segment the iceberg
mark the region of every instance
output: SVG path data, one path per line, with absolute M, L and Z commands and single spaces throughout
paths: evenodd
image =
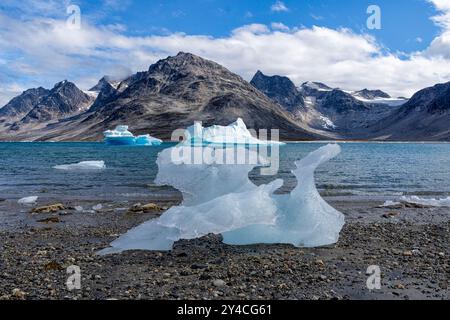
M 298 185 L 290 194 L 273 196 L 278 209 L 275 224 L 261 223 L 247 226 L 239 230 L 223 233 L 224 243 L 237 245 L 263 243 L 278 243 L 291 244 L 298 247 L 314 247 L 335 244 L 338 240 L 339 234 L 345 222 L 343 214 L 332 207 L 322 198 L 316 188 L 314 178 L 314 172 L 318 166 L 337 156 L 341 150 L 339 146 L 330 144 L 311 153 L 303 159 L 295 163 L 297 168 L 292 171 L 298 181 Z
M 106 169 L 105 162 L 103 161 L 83 161 L 78 163 L 72 164 L 57 165 L 53 167 L 54 169 L 61 170 L 69 171 L 70 170 L 101 170 Z
M 104 132 L 104 140 L 106 144 L 113 145 L 133 145 L 150 146 L 154 146 L 161 145 L 163 141 L 159 139 L 153 137 L 148 134 L 144 135 L 140 135 L 136 137 L 128 130 L 128 126 L 124 125 L 119 125 L 113 130 L 108 130 Z
M 283 185 L 283 180 L 278 179 L 268 184 L 257 186 L 247 177 L 251 170 L 262 163 L 245 165 L 203 164 L 196 165 L 188 164 L 175 164 L 171 159 L 174 149 L 187 147 L 179 146 L 164 150 L 158 156 L 157 162 L 159 170 L 155 183 L 160 184 L 169 184 L 182 192 L 183 198 L 181 205 L 171 208 L 157 219 L 150 220 L 130 230 L 111 243 L 110 247 L 98 252 L 103 255 L 130 250 L 171 250 L 175 242 L 181 239 L 194 239 L 210 234 L 222 234 L 226 244 L 243 245 L 258 243 L 282 243 L 308 247 L 328 245 L 337 242 L 340 231 L 344 224 L 344 216 L 325 202 L 319 195 L 314 182 L 314 172 L 317 167 L 340 153 L 340 146 L 330 144 L 315 151 L 296 163 L 297 169 L 293 171 L 300 183 L 289 195 L 277 195 L 273 193 Z M 247 150 L 250 154 L 257 151 Z M 226 153 L 227 149 L 218 151 Z M 255 154 L 249 155 L 258 158 Z
M 201 125 L 201 123 L 197 122 L 192 126 L 187 128 L 188 138 L 186 144 L 198 146 L 215 145 L 284 145 L 284 143 L 277 141 L 262 140 L 255 138 L 247 128 L 244 122 L 240 117 L 234 122 L 227 126 L 214 125 L 206 128 Z

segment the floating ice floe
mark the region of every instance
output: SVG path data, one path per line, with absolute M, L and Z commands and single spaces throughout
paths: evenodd
M 106 169 L 105 162 L 103 161 L 83 161 L 78 163 L 72 164 L 57 165 L 53 167 L 54 169 L 61 170 L 67 170 L 65 171 L 74 170 L 101 170 Z
M 186 144 L 201 146 L 212 145 L 283 145 L 284 143 L 277 141 L 262 140 L 255 138 L 247 128 L 244 122 L 240 117 L 237 121 L 227 126 L 214 125 L 206 128 L 201 125 L 201 123 L 197 122 L 192 126 L 187 128 L 187 132 L 189 135 Z
M 28 196 L 30 197 L 25 197 L 18 200 L 18 203 L 24 205 L 33 204 L 37 202 L 38 198 L 37 196 Z
M 104 132 L 104 139 L 105 143 L 112 145 L 139 145 L 154 146 L 161 145 L 163 141 L 159 139 L 153 137 L 149 135 L 143 135 L 135 136 L 128 130 L 128 126 L 124 125 L 119 125 L 113 130 L 108 130 Z
M 98 252 L 102 254 L 107 254 L 136 249 L 147 250 L 170 250 L 175 242 L 181 239 L 189 239 L 198 238 L 211 233 L 224 235 L 224 243 L 238 245 L 258 243 L 279 243 L 292 244 L 299 247 L 321 246 L 336 243 L 344 223 L 344 216 L 325 202 L 319 195 L 314 182 L 314 172 L 317 167 L 340 153 L 340 146 L 330 144 L 315 151 L 296 163 L 297 169 L 293 171 L 300 183 L 289 195 L 274 195 L 274 192 L 282 186 L 283 181 L 279 179 L 265 185 L 256 186 L 248 178 L 249 173 L 256 165 L 237 165 L 203 164 L 199 165 L 175 164 L 171 161 L 172 149 L 183 148 L 179 146 L 161 151 L 157 161 L 159 170 L 155 183 L 170 185 L 181 191 L 183 195 L 183 201 L 180 206 L 172 207 L 157 219 L 148 221 L 132 229 L 111 243 L 111 247 Z

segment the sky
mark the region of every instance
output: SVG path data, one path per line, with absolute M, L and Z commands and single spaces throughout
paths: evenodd
M 283 0 L 85 0 L 2 0 L 0 4 L 0 106 L 26 89 L 41 86 L 51 89 L 55 83 L 65 79 L 74 82 L 83 90 L 90 88 L 105 74 L 120 79 L 138 71 L 143 71 L 158 60 L 182 51 L 189 52 L 216 61 L 249 81 L 258 69 L 266 74 L 289 76 L 297 86 L 306 81 L 318 81 L 347 90 L 381 89 L 395 96 L 410 96 L 420 89 L 437 83 L 450 81 L 450 0 Z M 380 9 L 380 29 L 368 28 L 367 20 L 373 21 L 373 11 L 367 12 L 370 5 L 375 5 Z

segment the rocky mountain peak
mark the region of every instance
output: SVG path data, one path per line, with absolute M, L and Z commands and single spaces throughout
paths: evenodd
M 332 89 L 332 88 L 323 83 L 319 82 L 307 81 L 302 84 L 301 87 L 306 88 L 322 91 L 331 91 Z
M 22 116 L 29 112 L 44 96 L 48 95 L 50 91 L 41 87 L 40 87 L 27 90 L 7 103 L 4 107 L 0 109 L 0 118 L 14 118 Z
M 354 92 L 354 95 L 366 99 L 371 100 L 379 98 L 381 98 L 388 99 L 392 97 L 388 94 L 380 90 L 370 90 L 366 88 L 365 89 L 358 91 Z
M 89 91 L 98 92 L 100 92 L 106 89 L 106 88 L 109 89 L 110 87 L 116 89 L 120 83 L 120 81 L 116 80 L 115 80 L 110 76 L 105 75 L 105 76 L 102 77 L 95 86 L 89 89 Z
M 74 84 L 66 80 L 65 80 L 58 83 L 44 96 L 36 103 L 30 111 L 16 126 L 21 124 L 33 122 L 44 122 L 52 120 L 59 119 L 85 111 L 91 106 L 94 98 L 86 94 L 82 91 Z
M 297 89 L 295 85 L 289 78 L 282 76 L 268 76 L 264 75 L 260 70 L 254 76 L 250 83 L 256 88 L 262 92 L 270 98 L 278 103 L 282 106 L 288 111 L 293 112 L 300 108 L 304 106 L 304 101 L 302 96 Z
M 191 53 L 180 52 L 175 56 L 160 60 L 154 64 L 150 66 L 149 71 L 150 74 L 158 73 L 167 75 L 180 74 L 203 75 L 215 75 L 223 73 L 232 74 L 227 69 L 217 63 L 203 58 L 195 55 Z

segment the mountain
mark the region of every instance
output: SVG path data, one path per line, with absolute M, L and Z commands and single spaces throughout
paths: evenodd
M 37 130 L 20 130 L 13 136 L 16 140 L 102 140 L 102 132 L 119 124 L 129 124 L 131 130 L 137 134 L 149 133 L 160 138 L 169 139 L 174 130 L 192 125 L 194 121 L 202 121 L 206 127 L 213 124 L 226 125 L 241 117 L 250 129 L 279 129 L 282 139 L 321 139 L 320 135 L 309 131 L 288 112 L 239 76 L 216 63 L 188 53 L 181 52 L 177 56 L 164 59 L 150 66 L 148 71 L 138 73 L 121 82 L 114 97 L 96 105 L 92 108 L 77 115 L 62 119 Z
M 368 102 L 364 102 L 357 99 L 348 93 L 338 89 L 323 91 L 317 91 L 316 95 L 307 97 L 308 101 L 315 102 L 309 106 L 308 111 L 304 118 L 309 123 L 311 127 L 318 129 L 322 127 L 326 130 L 334 132 L 342 139 L 350 139 L 355 137 L 359 132 L 387 115 L 391 112 L 393 107 L 385 104 L 376 104 Z
M 419 91 L 409 100 L 401 98 L 391 98 L 380 90 L 364 90 L 352 92 L 332 88 L 321 82 L 306 82 L 296 88 L 293 82 L 285 77 L 264 75 L 261 71 L 257 72 L 250 83 L 215 62 L 187 53 L 181 52 L 176 56 L 163 59 L 150 66 L 147 71 L 139 72 L 120 82 L 104 77 L 90 90 L 95 92 L 95 99 L 92 92 L 85 93 L 68 81 L 59 82 L 51 91 L 41 88 L 28 90 L 10 101 L 0 112 L 0 140 L 35 141 L 68 141 L 101 140 L 103 131 L 114 127 L 119 124 L 128 124 L 131 130 L 137 134 L 149 133 L 160 138 L 169 139 L 174 130 L 188 127 L 195 121 L 202 121 L 204 126 L 216 124 L 226 125 L 235 121 L 240 116 L 251 129 L 279 129 L 281 140 L 357 139 L 380 140 L 450 140 L 450 83 L 442 84 Z
M 355 133 L 360 131 L 388 114 L 393 109 L 387 104 L 377 104 L 370 101 L 361 101 L 351 94 L 338 89 L 334 89 L 323 83 L 317 82 L 305 82 L 297 89 L 292 81 L 286 77 L 276 76 L 267 77 L 259 70 L 253 78 L 251 82 L 254 86 L 274 101 L 280 104 L 284 109 L 292 114 L 298 121 L 307 125 L 309 129 L 335 138 L 342 139 L 353 137 Z M 380 90 L 363 90 L 359 92 L 367 97 L 370 95 L 378 97 L 384 96 Z
M 113 81 L 107 76 L 102 77 L 97 84 L 88 91 L 92 92 L 96 92 L 97 94 L 96 98 L 94 102 L 91 107 L 92 111 L 96 110 L 105 104 L 115 99 L 118 93 L 118 86 L 120 85 L 120 81 Z
M 320 95 L 320 93 L 328 92 L 332 90 L 334 90 L 333 89 L 325 84 L 319 82 L 315 82 L 309 81 L 302 84 L 299 89 L 304 96 L 315 96 Z
M 106 89 L 110 88 L 117 89 L 118 86 L 120 85 L 121 81 L 114 80 L 109 76 L 105 76 L 101 78 L 95 86 L 90 89 L 89 90 L 89 91 L 96 92 L 100 92 Z
M 376 139 L 403 140 L 417 140 L 446 141 L 450 140 L 450 82 L 442 84 L 438 84 L 432 87 L 426 88 L 414 94 L 412 98 L 397 110 L 371 127 L 371 133 L 370 138 Z
M 353 93 L 353 96 L 361 97 L 361 98 L 369 100 L 378 99 L 376 98 L 388 99 L 392 97 L 388 94 L 380 90 L 374 90 L 362 89 L 364 90 L 357 91 Z
M 268 76 L 264 75 L 260 70 L 254 76 L 250 83 L 270 98 L 278 103 L 285 108 L 288 112 L 294 113 L 299 112 L 302 107 L 304 107 L 304 100 L 302 95 L 297 89 L 295 85 L 289 78 L 280 76 Z
M 24 116 L 33 109 L 34 106 L 45 96 L 49 94 L 49 90 L 40 87 L 38 88 L 30 89 L 25 91 L 20 95 L 14 98 L 0 110 L 0 122 L 11 121 L 18 119 Z
M 38 102 L 26 116 L 15 125 L 16 127 L 25 124 L 38 122 L 39 123 L 46 122 L 57 119 L 61 119 L 85 111 L 92 103 L 93 98 L 82 91 L 74 84 L 65 80 L 64 81 L 57 83 L 51 91 Z

